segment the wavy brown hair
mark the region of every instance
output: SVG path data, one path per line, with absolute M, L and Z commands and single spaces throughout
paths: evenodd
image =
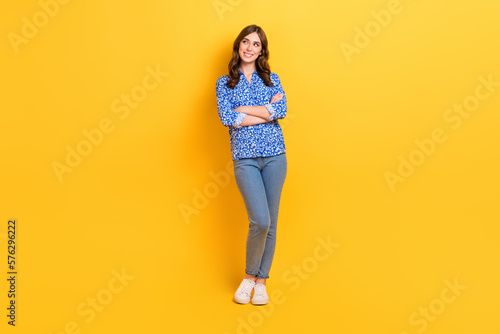
M 227 87 L 233 89 L 238 83 L 240 78 L 239 69 L 241 59 L 239 55 L 239 49 L 241 41 L 249 34 L 256 32 L 260 39 L 262 48 L 261 53 L 255 61 L 257 73 L 266 86 L 272 87 L 273 84 L 270 78 L 270 66 L 268 62 L 269 58 L 268 42 L 265 34 L 262 28 L 256 25 L 249 25 L 242 30 L 233 43 L 233 55 L 228 65 L 229 75 L 229 79 L 227 83 Z

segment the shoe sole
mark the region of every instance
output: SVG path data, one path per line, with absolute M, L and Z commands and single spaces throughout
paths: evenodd
M 253 302 L 252 300 L 252 304 L 255 305 L 265 305 L 269 303 L 269 301 L 265 302 Z
M 234 301 L 239 304 L 247 304 L 251 301 L 250 300 L 246 301 L 242 301 L 237 299 L 238 298 L 234 297 Z

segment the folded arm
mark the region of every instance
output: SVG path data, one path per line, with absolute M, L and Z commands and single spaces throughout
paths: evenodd
M 287 110 L 287 99 L 279 78 L 277 74 L 272 73 L 271 78 L 274 84 L 273 88 L 273 92 L 274 96 L 281 96 L 280 100 L 275 101 L 271 100 L 272 101 L 264 106 L 268 109 L 270 115 L 269 120 L 282 119 L 286 116 Z
M 219 117 L 224 126 L 233 126 L 237 128 L 245 126 L 260 124 L 272 121 L 276 119 L 281 119 L 285 117 L 287 108 L 286 98 L 277 74 L 274 80 L 274 85 L 273 89 L 276 93 L 271 99 L 270 103 L 258 106 L 241 106 L 235 109 L 231 109 L 231 104 L 228 97 L 229 91 L 223 80 L 219 80 L 216 85 L 216 91 L 218 111 Z
M 277 117 L 272 117 L 276 114 L 276 109 L 271 105 L 277 103 L 283 99 L 284 94 L 278 93 L 272 97 L 270 103 L 265 105 L 257 106 L 241 106 L 235 109 L 236 113 L 237 112 L 243 113 L 254 118 L 259 118 L 265 121 L 271 121 Z M 248 125 L 253 125 L 252 123 Z M 260 122 L 263 123 L 265 122 Z M 261 123 L 256 123 L 259 124 Z
M 272 90 L 274 95 L 269 103 L 259 106 L 242 106 L 235 109 L 236 112 L 239 112 L 256 117 L 262 118 L 266 120 L 271 121 L 277 119 L 282 119 L 286 116 L 287 110 L 287 103 L 285 93 L 283 89 L 278 75 L 273 73 L 271 76 L 274 85 Z
M 240 126 L 247 126 L 265 123 L 270 121 L 268 120 L 263 118 L 250 115 L 247 115 L 240 124 Z
M 221 121 L 224 126 L 233 126 L 238 127 L 246 115 L 236 111 L 231 108 L 231 104 L 228 97 L 229 93 L 229 88 L 226 87 L 224 80 L 218 79 L 216 86 L 216 90 L 217 104 L 218 114 Z

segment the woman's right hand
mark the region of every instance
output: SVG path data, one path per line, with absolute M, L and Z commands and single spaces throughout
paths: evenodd
M 282 98 L 283 98 L 284 94 L 279 93 L 275 95 L 271 98 L 270 104 L 271 103 L 279 102 Z

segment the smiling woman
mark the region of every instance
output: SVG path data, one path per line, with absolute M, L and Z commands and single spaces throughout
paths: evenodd
M 286 116 L 287 108 L 286 98 L 278 76 L 270 71 L 268 44 L 265 33 L 259 26 L 251 25 L 243 29 L 234 42 L 232 58 L 228 65 L 229 75 L 222 76 L 217 80 L 216 89 L 218 112 L 221 122 L 229 128 L 232 156 L 237 184 L 244 201 L 250 222 L 246 246 L 246 262 L 245 277 L 236 292 L 234 298 L 237 303 L 245 304 L 251 301 L 256 305 L 263 305 L 269 302 L 266 287 L 266 283 L 274 256 L 276 241 L 276 232 L 280 198 L 287 171 L 287 164 L 283 134 L 278 121 Z M 254 294 L 251 300 L 252 290 Z

